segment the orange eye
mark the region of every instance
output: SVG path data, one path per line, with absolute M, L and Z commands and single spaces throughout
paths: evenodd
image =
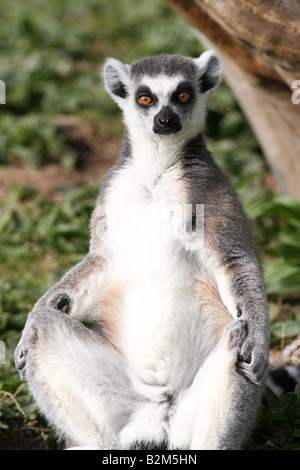
M 146 106 L 150 104 L 151 104 L 152 100 L 153 99 L 149 96 L 146 95 L 142 96 L 138 99 L 139 103 Z
M 191 97 L 190 93 L 186 92 L 181 92 L 178 97 L 179 99 L 179 101 L 183 102 L 187 102 L 190 98 Z

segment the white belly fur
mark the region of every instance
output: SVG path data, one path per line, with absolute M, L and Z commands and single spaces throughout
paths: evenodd
M 109 228 L 107 238 L 111 255 L 109 275 L 111 282 L 120 282 L 125 286 L 122 310 L 120 317 L 121 337 L 121 348 L 128 361 L 136 387 L 146 395 L 161 394 L 171 379 L 173 362 L 188 360 L 190 355 L 188 350 L 191 346 L 188 339 L 189 331 L 199 342 L 201 322 L 199 318 L 199 307 L 194 299 L 193 288 L 196 276 L 196 264 L 190 262 L 191 253 L 187 254 L 182 240 L 176 238 L 182 227 L 182 216 L 172 208 L 185 204 L 186 196 L 184 189 L 178 190 L 178 170 L 172 175 L 168 174 L 164 186 L 164 178 L 151 192 L 134 180 L 134 174 L 117 179 L 110 191 L 108 202 L 110 208 L 107 212 L 107 224 Z M 172 178 L 177 180 L 174 191 L 170 190 Z M 193 351 L 193 357 L 201 355 L 200 348 L 198 352 Z M 179 331 L 183 331 L 184 339 L 180 338 Z M 180 350 L 180 357 L 178 347 L 186 350 Z

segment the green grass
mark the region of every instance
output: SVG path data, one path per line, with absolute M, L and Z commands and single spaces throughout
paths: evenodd
M 5 81 L 7 90 L 6 105 L 0 106 L 0 169 L 18 166 L 40 168 L 50 163 L 71 169 L 85 168 L 81 146 L 71 138 L 69 130 L 58 123 L 57 116 L 79 117 L 93 132 L 100 144 L 120 141 L 122 125 L 119 111 L 104 91 L 98 74 L 105 57 L 113 56 L 127 62 L 147 54 L 174 52 L 195 56 L 201 53 L 201 47 L 186 24 L 160 0 L 146 1 L 73 0 L 41 2 L 33 0 L 21 3 L 14 0 L 0 0 L 0 79 Z M 51 435 L 41 420 L 24 384 L 20 380 L 13 362 L 13 353 L 28 313 L 40 295 L 52 285 L 72 266 L 85 256 L 89 242 L 89 218 L 95 202 L 100 181 L 57 189 L 55 200 L 27 185 L 25 181 L 20 185 L 11 187 L 9 192 L 0 202 L 0 340 L 6 344 L 6 363 L 0 366 L 0 448 L 42 447 L 53 441 Z M 266 183 L 269 173 L 256 140 L 230 90 L 224 82 L 210 100 L 206 130 L 208 144 L 222 168 L 228 173 L 251 219 L 262 253 L 262 261 L 271 314 L 271 347 L 278 347 L 300 334 L 300 203 L 290 197 L 273 193 Z M 266 390 L 265 403 L 250 448 L 300 448 L 299 403 L 298 392 L 279 399 Z M 84 158 L 94 150 L 84 148 Z

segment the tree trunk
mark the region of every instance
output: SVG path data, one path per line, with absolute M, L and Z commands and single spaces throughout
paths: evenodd
M 300 0 L 164 0 L 192 25 L 204 46 L 216 48 L 222 58 L 224 77 L 235 94 L 258 139 L 267 161 L 277 181 L 282 192 L 290 194 L 300 200 L 300 48 L 299 44 L 300 34 Z

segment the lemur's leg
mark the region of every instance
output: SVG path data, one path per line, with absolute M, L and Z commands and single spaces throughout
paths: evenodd
M 118 435 L 128 420 L 138 399 L 131 387 L 123 357 L 109 342 L 100 335 L 88 329 L 76 320 L 52 308 L 45 308 L 40 310 L 33 310 L 30 314 L 25 329 L 27 345 L 25 357 L 23 357 L 23 377 L 27 380 L 29 388 L 39 408 L 51 425 L 65 438 L 68 445 L 85 446 L 100 448 L 106 448 L 112 445 L 116 448 Z M 15 353 L 20 355 L 20 350 Z
M 247 334 L 247 324 L 241 318 L 230 322 L 226 327 L 218 344 L 201 368 L 196 376 L 192 385 L 182 396 L 175 415 L 171 421 L 171 431 L 170 442 L 174 447 L 204 450 L 229 449 L 236 449 L 240 447 L 252 424 L 260 402 L 260 388 L 252 383 L 238 372 L 239 353 Z
M 99 256 L 88 254 L 81 262 L 72 268 L 63 276 L 61 280 L 47 291 L 38 301 L 35 306 L 35 309 L 40 309 L 46 307 L 54 308 L 66 313 L 79 320 L 88 319 L 93 319 L 96 310 L 99 312 L 99 300 L 103 291 L 107 270 L 107 266 L 105 260 Z
M 100 257 L 88 255 L 83 261 L 73 268 L 37 302 L 33 310 L 29 315 L 20 340 L 15 352 L 15 362 L 22 378 L 28 381 L 29 387 L 40 409 L 61 435 L 68 439 L 71 445 L 95 447 L 106 446 L 107 436 L 118 438 L 113 447 L 130 448 L 139 446 L 141 442 L 160 444 L 164 438 L 164 422 L 166 403 L 154 403 L 134 392 L 127 374 L 127 368 L 123 356 L 117 352 L 118 334 L 117 323 L 121 289 L 119 285 L 107 283 L 105 261 Z M 101 323 L 101 331 L 106 337 L 89 330 L 77 321 L 87 318 Z
M 67 315 L 80 320 L 93 317 L 94 310 L 97 310 L 99 315 L 100 306 L 99 303 L 105 282 L 106 276 L 105 261 L 101 257 L 88 254 L 84 260 L 74 267 L 69 270 L 65 276 L 56 284 L 47 291 L 37 302 L 28 317 L 19 342 L 15 352 L 15 359 L 16 365 L 20 372 L 21 378 L 23 378 L 23 367 L 26 362 L 27 351 L 31 344 L 35 339 L 33 333 L 35 327 L 42 321 L 41 316 L 41 312 L 45 312 L 47 317 L 48 311 L 55 310 L 61 315 Z

